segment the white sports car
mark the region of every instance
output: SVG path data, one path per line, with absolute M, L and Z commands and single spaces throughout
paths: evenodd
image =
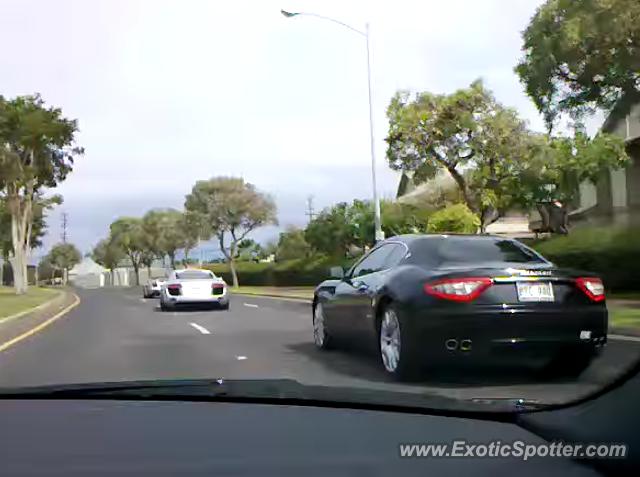
M 161 289 L 160 296 L 160 306 L 163 311 L 171 310 L 180 305 L 195 304 L 203 304 L 217 305 L 223 309 L 229 309 L 229 294 L 227 285 L 223 279 L 214 275 L 211 271 L 198 269 L 185 269 L 172 271 Z
M 154 278 L 148 280 L 146 284 L 143 285 L 143 297 L 146 298 L 159 297 L 161 293 L 162 286 L 164 285 L 166 278 Z

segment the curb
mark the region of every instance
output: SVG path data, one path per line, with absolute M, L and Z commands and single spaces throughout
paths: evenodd
M 74 297 L 74 301 L 63 309 L 39 324 L 17 336 L 3 343 L 0 343 L 0 352 L 2 352 L 25 339 L 35 334 L 45 328 L 65 315 L 77 306 L 81 301 L 77 294 L 73 293 L 69 293 Z
M 12 315 L 6 317 L 0 318 L 0 325 L 4 323 L 8 322 L 21 317 L 28 314 L 38 311 L 45 308 L 50 305 L 56 300 L 63 296 L 64 296 L 64 291 L 56 291 L 56 296 L 45 302 L 32 308 L 27 309 Z
M 615 335 L 622 336 L 635 337 L 640 340 L 640 328 L 624 327 L 611 327 L 608 331 L 608 335 Z

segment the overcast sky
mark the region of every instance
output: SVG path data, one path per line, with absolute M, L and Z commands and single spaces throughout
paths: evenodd
M 60 240 L 60 212 L 68 212 L 70 239 L 86 252 L 107 233 L 110 222 L 121 215 L 140 215 L 154 207 L 180 207 L 195 181 L 219 175 L 238 175 L 276 197 L 281 225 L 305 223 L 305 197 L 314 195 L 316 210 L 339 201 L 371 197 L 365 39 L 339 26 L 310 17 L 283 18 L 278 10 L 307 11 L 338 18 L 359 28 L 371 22 L 375 139 L 379 190 L 383 197 L 394 197 L 399 177 L 385 163 L 386 104 L 397 89 L 450 92 L 482 77 L 503 104 L 517 108 L 533 129 L 543 130 L 543 123 L 512 70 L 521 54 L 521 33 L 541 0 L 298 1 L 286 0 L 227 1 L 39 0 L 0 0 L 0 94 L 8 97 L 39 92 L 48 103 L 62 108 L 66 116 L 79 120 L 78 143 L 87 149 L 67 180 L 56 190 L 64 196 L 65 204 L 51 215 L 47 247 Z M 263 241 L 278 235 L 271 227 L 254 234 Z

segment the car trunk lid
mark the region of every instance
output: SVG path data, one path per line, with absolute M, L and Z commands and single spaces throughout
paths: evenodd
M 179 283 L 181 283 L 182 291 L 182 295 L 186 298 L 201 298 L 208 297 L 212 295 L 212 280 L 183 280 Z

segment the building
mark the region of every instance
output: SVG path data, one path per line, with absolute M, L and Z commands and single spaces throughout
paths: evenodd
M 76 286 L 86 288 L 96 288 L 105 286 L 105 277 L 107 270 L 89 257 L 85 257 L 82 261 L 74 266 L 68 273 L 68 280 Z
M 632 162 L 630 166 L 625 169 L 611 170 L 601 179 L 596 187 L 591 184 L 583 184 L 580 188 L 580 208 L 570 214 L 571 221 L 576 224 L 585 223 L 597 225 L 616 224 L 623 225 L 640 224 L 640 100 L 630 101 L 623 98 L 612 111 L 602 126 L 601 131 L 620 136 L 625 140 L 627 150 Z

